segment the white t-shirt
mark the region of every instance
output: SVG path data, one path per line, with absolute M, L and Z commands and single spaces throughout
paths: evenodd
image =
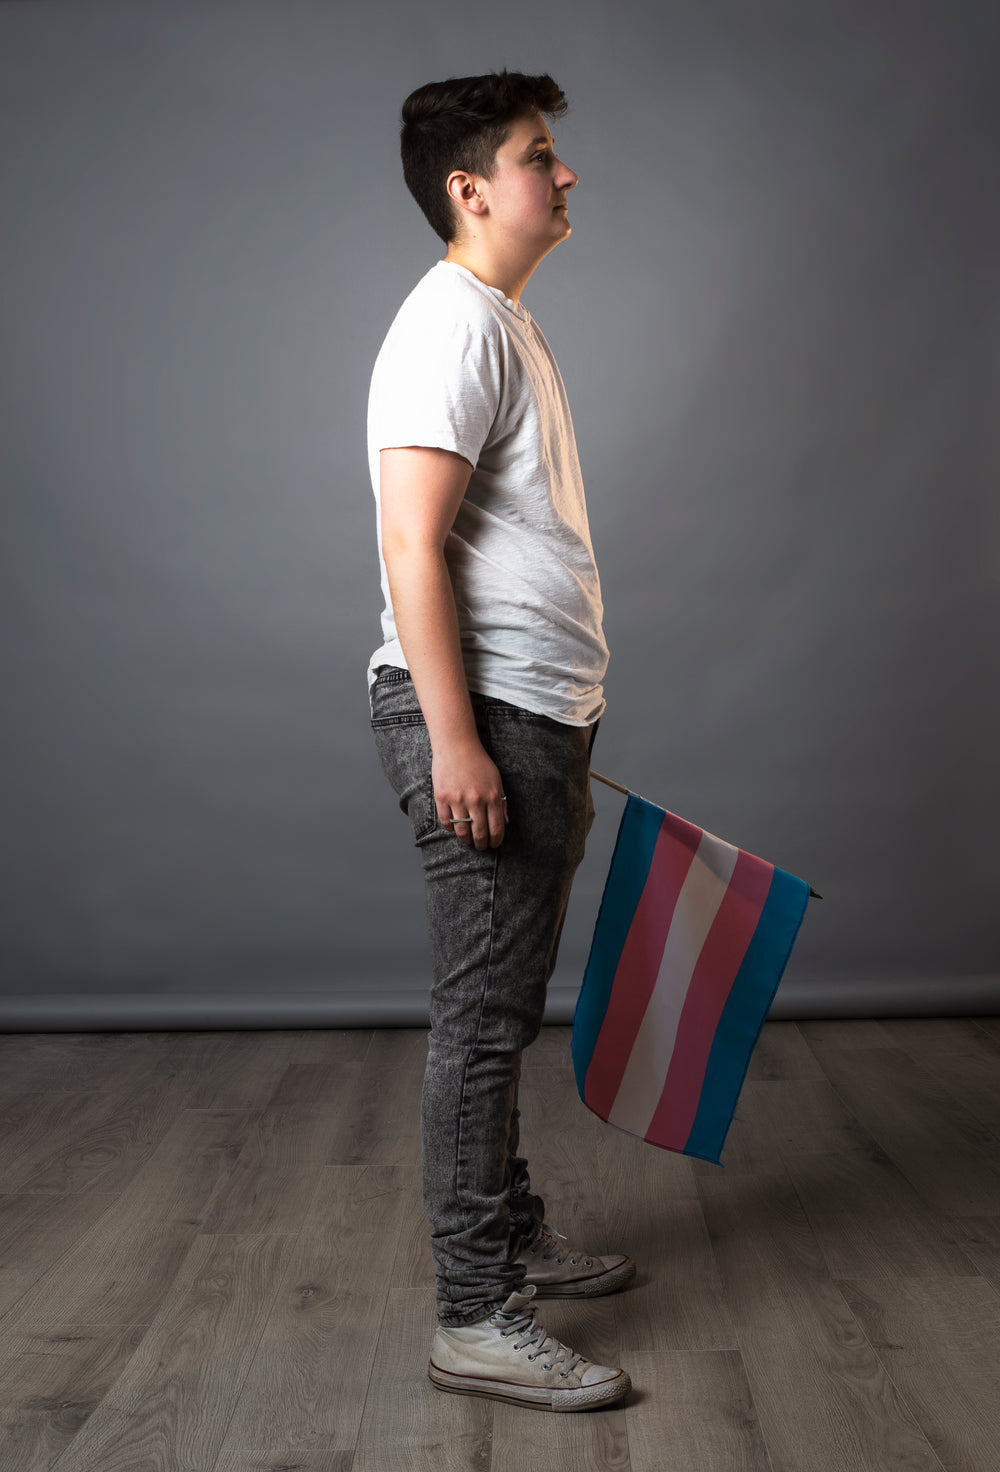
M 527 310 L 456 263 L 441 260 L 423 277 L 403 303 L 383 343 L 373 370 L 368 411 L 369 465 L 379 516 L 379 555 L 385 607 L 382 617 L 383 644 L 373 653 L 368 670 L 369 687 L 378 665 L 407 666 L 396 630 L 381 543 L 378 454 L 382 448 L 416 446 L 444 448 L 464 456 L 475 468 L 444 549 L 455 592 L 468 687 L 572 725 L 589 725 L 604 712 L 602 681 L 609 658 L 602 628 L 603 609 L 572 422 L 563 382 L 548 344 Z

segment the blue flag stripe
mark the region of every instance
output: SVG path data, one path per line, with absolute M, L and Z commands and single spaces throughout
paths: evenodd
M 571 1050 L 579 1095 L 584 1098 L 586 1074 L 608 1006 L 615 974 L 634 914 L 645 885 L 664 815 L 662 810 L 630 793 L 623 812 L 608 876 L 597 919 L 589 958 L 574 1015 Z
M 808 905 L 810 887 L 800 879 L 776 867 L 761 916 L 720 1017 L 707 1064 L 699 1105 L 684 1152 L 718 1163 L 753 1050 L 783 974 Z

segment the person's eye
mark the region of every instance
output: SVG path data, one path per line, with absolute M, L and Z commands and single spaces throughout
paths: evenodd
M 548 157 L 547 151 L 541 151 L 532 156 L 531 161 L 539 160 L 545 162 Z

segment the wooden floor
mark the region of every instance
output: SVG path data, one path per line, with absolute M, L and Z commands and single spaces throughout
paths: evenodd
M 523 1139 L 552 1224 L 591 1251 L 628 1250 L 640 1268 L 630 1290 L 590 1303 L 542 1303 L 539 1320 L 590 1358 L 626 1366 L 635 1385 L 627 1406 L 564 1417 L 437 1391 L 425 1376 L 435 1305 L 419 1181 L 419 1097 L 427 1034 L 421 1030 L 0 1036 L 0 1464 L 5 1472 L 510 1472 L 776 1472 L 995 1472 L 1000 1466 L 1000 1023 L 998 1019 L 769 1023 L 757 1047 L 720 1168 L 654 1149 L 598 1121 L 576 1097 L 566 1028 L 547 1028 L 526 1055 L 522 1080 Z

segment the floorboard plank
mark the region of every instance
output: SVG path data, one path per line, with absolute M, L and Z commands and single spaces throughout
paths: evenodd
M 494 1402 L 480 1397 L 441 1392 L 428 1378 L 427 1367 L 436 1318 L 434 1291 L 393 1290 L 389 1292 L 352 1472 L 481 1472 L 489 1472 Z
M 952 1220 L 929 1207 L 894 1163 L 876 1145 L 868 1157 L 857 1152 L 813 1158 L 802 1156 L 787 1158 L 786 1168 L 833 1278 L 939 1275 L 966 1276 L 974 1270 L 968 1256 L 956 1242 Z
M 402 1028 L 377 1032 L 363 1065 L 346 1065 L 354 1070 L 351 1089 L 345 1091 L 327 1157 L 327 1164 L 356 1165 L 411 1165 L 420 1158 L 420 1101 L 427 1051 L 427 1030 Z
M 337 1063 L 289 1063 L 278 1079 L 273 1092 L 266 1102 L 266 1108 L 281 1108 L 298 1105 L 311 1105 L 329 1110 L 331 1115 L 331 1128 L 342 1105 L 342 1097 L 346 1089 L 353 1089 L 360 1078 L 363 1065 L 360 1061 Z
M 993 1038 L 980 1026 L 978 1017 L 884 1017 L 881 1028 L 890 1035 L 892 1048 L 902 1048 L 914 1058 L 935 1058 L 939 1052 L 968 1052 L 972 1054 L 993 1054 L 994 1063 L 1000 1063 L 1000 1038 Z
M 78 1197 L 23 1195 L 0 1196 L 0 1320 L 74 1244 L 78 1242 L 115 1203 L 115 1195 L 92 1191 Z
M 845 1105 L 827 1077 L 816 1079 L 758 1083 L 749 1081 L 744 1085 L 739 1106 L 742 1117 L 753 1120 L 757 1136 L 756 1168 L 768 1170 L 798 1156 L 855 1153 L 868 1157 L 874 1145 L 873 1137 Z
M 996 1045 L 1000 1046 L 1000 1017 L 977 1017 L 972 1019 L 984 1036 L 992 1040 Z
M 62 1092 L 77 1092 L 81 1083 L 72 1075 L 73 1057 L 83 1038 L 84 1034 L 0 1033 L 0 1106 L 10 1097 L 30 1091 L 45 1093 L 57 1091 L 62 1080 Z
M 192 1048 L 188 1042 L 177 1042 L 178 1035 L 152 1032 L 98 1033 L 0 1034 L 0 1097 L 19 1092 L 52 1093 L 119 1091 L 125 1081 L 138 1079 L 176 1048 L 179 1057 L 189 1057 Z
M 285 1237 L 257 1236 L 198 1237 L 184 1263 L 170 1295 L 127 1364 L 56 1465 L 59 1472 L 93 1472 L 119 1468 L 194 1469 L 212 1468 L 285 1269 L 290 1245 Z
M 332 1451 L 328 1450 L 312 1452 L 288 1449 L 270 1452 L 236 1451 L 222 1452 L 210 1472 L 352 1472 L 354 1464 L 354 1453 L 352 1449 Z
M 995 1290 L 1000 1292 L 1000 1217 L 965 1217 L 952 1220 L 952 1228 L 956 1243 L 973 1266 L 973 1270 L 989 1281 Z
M 202 1231 L 210 1235 L 230 1233 L 263 1233 L 297 1235 L 318 1186 L 319 1174 L 325 1162 L 338 1111 L 333 1099 L 322 1108 L 295 1104 L 284 1107 L 264 1107 L 256 1117 L 232 1170 L 218 1183 L 203 1212 Z
M 338 1067 L 348 1063 L 364 1063 L 379 1029 L 369 1028 L 344 1028 L 340 1029 L 302 1029 L 288 1030 L 285 1034 L 286 1056 L 288 1064 L 303 1065 L 309 1064 Z
M 182 1459 L 183 1454 L 173 1442 L 173 1428 L 167 1416 L 128 1415 L 102 1403 L 48 1472 L 115 1472 L 197 1472 L 201 1465 Z
M 68 1141 L 72 1142 L 82 1129 L 86 1131 L 95 1118 L 107 1114 L 107 1097 L 89 1092 L 69 1092 L 59 1091 L 44 1095 L 30 1092 L 8 1097 L 0 1107 L 0 1177 L 4 1193 L 21 1193 L 25 1183 L 38 1169 L 40 1160 Z
M 435 1273 L 430 1244 L 430 1228 L 423 1206 L 421 1184 L 418 1165 L 414 1184 L 403 1209 L 400 1231 L 392 1273 L 394 1287 L 426 1290 L 434 1286 Z
M 756 1322 L 760 1305 L 793 1299 L 806 1301 L 831 1281 L 829 1271 L 810 1223 L 788 1175 L 782 1172 L 759 1177 L 698 1178 L 698 1189 L 710 1240 L 724 1289 L 728 1312 L 735 1327 Z
M 798 1024 L 792 1021 L 772 1021 L 764 1024 L 750 1059 L 747 1078 L 755 1081 L 824 1079 L 824 1075 Z
M 736 1351 L 664 1352 L 644 1351 L 631 1356 L 634 1392 L 626 1411 L 631 1472 L 684 1472 L 707 1472 L 711 1469 L 724 1469 L 728 1472 L 771 1472 L 771 1466 L 740 1354 Z
M 549 1065 L 522 1072 L 518 1090 L 518 1102 L 521 1116 L 519 1152 L 528 1160 L 532 1187 L 546 1201 L 591 1200 L 595 1208 L 591 1217 L 603 1206 L 598 1153 L 609 1127 L 581 1103 L 570 1070 Z
M 609 1226 L 607 1251 L 624 1251 L 636 1260 L 637 1277 L 625 1292 L 616 1296 L 623 1357 L 636 1350 L 709 1350 L 735 1347 L 733 1328 L 702 1210 L 691 1160 L 676 1153 L 660 1150 L 607 1125 L 594 1163 L 603 1194 Z
M 743 1085 L 721 1153 L 721 1164 L 693 1158 L 689 1161 L 694 1178 L 731 1178 L 737 1175 L 767 1175 L 781 1168 L 781 1156 L 774 1129 L 772 1112 L 766 1107 L 766 1092 L 773 1084 L 747 1080 Z
M 285 1032 L 253 1031 L 249 1032 L 218 1032 L 193 1034 L 192 1045 L 199 1050 L 200 1064 L 197 1082 L 187 1101 L 189 1107 L 209 1109 L 259 1109 L 267 1103 L 288 1063 L 295 1044 Z
M 997 1389 L 1000 1360 L 1000 1296 L 981 1278 L 924 1278 L 842 1283 L 841 1287 L 853 1313 L 913 1411 L 923 1431 L 947 1472 L 965 1472 L 1000 1467 L 1000 1396 Z
M 891 1040 L 888 1046 L 899 1047 L 916 1059 L 932 1059 L 943 1053 L 956 1053 L 990 1058 L 1000 1067 L 1000 1037 L 992 1038 L 979 1024 L 978 1019 L 971 1017 L 960 1018 L 936 1018 L 884 1019 L 880 1024 Z
M 627 1472 L 631 1466 L 624 1408 L 619 1404 L 584 1412 L 564 1415 L 528 1410 L 498 1402 L 494 1414 L 495 1427 L 490 1472 L 522 1472 L 533 1465 L 547 1472 Z M 530 1446 L 530 1455 L 535 1461 L 526 1461 L 526 1446 Z M 528 1431 L 525 1426 L 525 1416 L 533 1417 Z
M 896 1047 L 852 1051 L 824 1049 L 819 1061 L 842 1099 L 931 1207 L 947 1214 L 981 1216 L 1000 1215 L 1000 1139 L 983 1126 L 969 1110 L 946 1090 L 923 1065 Z
M 1000 1142 L 1000 1049 L 991 1056 L 992 1044 L 978 1053 L 944 1052 L 922 1056 L 921 1064 L 956 1102 L 960 1102 L 965 1109 Z
M 522 1069 L 530 1071 L 539 1068 L 572 1068 L 572 1055 L 571 1048 L 573 1027 L 565 1025 L 547 1025 L 542 1027 L 537 1038 L 522 1054 Z
M 0 1462 L 5 1472 L 41 1472 L 52 1465 L 72 1441 L 132 1357 L 146 1332 L 144 1327 L 92 1326 L 80 1325 L 71 1333 L 33 1335 L 15 1334 L 5 1338 L 0 1358 Z
M 812 1293 L 787 1299 L 772 1296 L 757 1303 L 752 1322 L 742 1322 L 738 1330 L 740 1350 L 773 1472 L 913 1472 L 942 1472 L 938 1458 L 835 1285 L 826 1284 Z
M 240 1449 L 305 1451 L 354 1447 L 360 1425 L 387 1294 L 392 1284 L 392 1269 L 402 1217 L 415 1186 L 416 1167 L 324 1167 L 316 1195 L 289 1256 L 287 1269 L 223 1443 L 224 1452 Z
M 93 1189 L 103 1192 L 115 1191 L 128 1183 L 175 1121 L 191 1090 L 191 1081 L 171 1056 L 146 1060 L 146 1071 L 139 1077 L 126 1075 L 115 1088 L 83 1094 L 51 1095 L 51 1099 L 73 1107 L 57 1129 L 46 1117 L 47 1111 L 40 1108 L 31 1143 L 24 1148 L 16 1164 L 4 1170 L 4 1189 L 36 1193 L 81 1194 Z
M 807 1043 L 817 1057 L 825 1049 L 844 1049 L 855 1050 L 873 1048 L 884 1048 L 894 1046 L 891 1034 L 886 1030 L 881 1019 L 851 1019 L 845 1020 L 825 1019 L 818 1021 L 801 1020 L 796 1024 Z
M 150 1324 L 202 1226 L 201 1212 L 219 1179 L 228 1176 L 256 1116 L 247 1112 L 186 1110 L 115 1202 L 16 1303 L 4 1320 L 4 1327 L 34 1332 L 68 1331 L 76 1324 Z

